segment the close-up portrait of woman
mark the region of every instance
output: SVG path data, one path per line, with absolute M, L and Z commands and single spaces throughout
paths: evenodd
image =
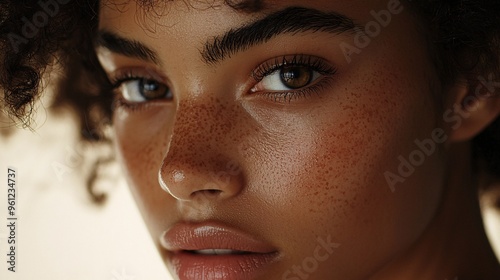
M 88 247 L 92 246 L 86 234 L 59 220 L 56 225 L 42 221 L 50 215 L 34 215 L 50 203 L 33 203 L 42 200 L 60 176 L 81 174 L 83 192 L 100 209 L 113 199 L 113 187 L 98 189 L 103 177 L 123 177 L 137 208 L 143 221 L 131 224 L 121 212 L 123 234 L 136 227 L 148 233 L 119 242 L 139 247 L 149 241 L 154 249 L 134 257 L 158 259 L 158 265 L 146 261 L 141 270 L 162 266 L 174 280 L 242 279 L 287 280 L 417 280 L 500 280 L 500 266 L 497 256 L 500 231 L 500 0 L 292 0 L 286 1 L 264 0 L 74 0 L 0 1 L 0 58 L 1 150 L 2 228 L 2 279 L 37 279 L 19 276 L 31 267 L 21 260 L 43 244 L 43 228 L 52 227 L 52 236 Z M 62 160 L 43 164 L 43 150 L 66 151 L 67 147 L 55 144 L 58 138 L 43 137 L 48 145 L 20 144 L 25 135 L 44 134 L 37 116 L 42 112 L 73 123 L 57 130 L 79 143 L 80 165 L 70 166 Z M 131 250 L 113 245 L 113 236 L 107 244 L 91 247 L 96 257 L 112 250 L 123 256 L 132 255 Z M 64 267 L 78 261 L 81 269 L 92 271 L 94 263 L 67 256 L 57 266 Z M 34 188 L 38 172 L 52 177 L 44 187 Z M 57 213 L 70 213 L 68 199 L 58 199 Z M 119 269 L 105 279 L 141 279 L 118 275 Z M 83 230 L 85 223 L 74 216 L 67 219 Z M 48 272 L 36 278 L 56 279 Z M 77 251 L 66 247 L 59 256 Z M 165 279 L 167 272 L 147 279 Z M 75 273 L 70 279 L 88 279 Z M 47 252 L 61 246 L 52 243 Z M 17 163 L 24 151 L 24 164 Z

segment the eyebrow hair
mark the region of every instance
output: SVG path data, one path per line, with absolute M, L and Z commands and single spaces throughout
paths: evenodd
M 99 30 L 97 36 L 94 47 L 103 47 L 113 52 L 127 56 L 132 57 L 138 58 L 143 60 L 150 61 L 156 64 L 160 64 L 157 53 L 145 45 L 137 41 L 125 38 L 117 34 L 110 31 L 104 30 Z
M 255 22 L 243 26 L 236 29 L 231 29 L 222 36 L 217 36 L 205 43 L 203 50 L 200 51 L 203 60 L 209 64 L 216 64 L 236 53 L 246 50 L 256 45 L 264 43 L 279 35 L 290 33 L 294 34 L 311 31 L 314 32 L 327 32 L 336 35 L 346 32 L 354 32 L 362 27 L 354 23 L 354 20 L 338 13 L 334 12 L 327 13 L 314 9 L 299 7 L 290 7 L 285 9 L 271 14 Z

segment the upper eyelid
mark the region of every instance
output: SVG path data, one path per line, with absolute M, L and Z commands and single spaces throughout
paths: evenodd
M 321 74 L 332 74 L 336 72 L 336 67 L 324 59 L 313 55 L 301 54 L 294 54 L 290 55 L 285 55 L 269 59 L 261 63 L 253 70 L 251 74 L 254 79 L 258 81 L 262 80 L 265 76 L 273 73 L 278 70 L 282 67 L 286 65 L 299 65 L 308 66 L 314 68 L 318 68 L 320 67 L 324 69 L 316 69 L 320 72 L 324 72 Z M 287 58 L 291 58 L 288 61 Z
M 152 69 L 147 67 L 132 67 L 128 68 L 123 68 L 116 70 L 109 74 L 107 74 L 108 78 L 112 85 L 116 85 L 117 83 L 122 82 L 129 80 L 140 79 L 148 79 L 153 80 L 160 83 L 168 84 L 168 79 L 162 75 L 158 74 L 158 71 Z

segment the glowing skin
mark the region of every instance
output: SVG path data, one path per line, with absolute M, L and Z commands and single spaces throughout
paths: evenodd
M 344 279 L 464 279 L 477 277 L 498 278 L 498 269 L 483 232 L 471 177 L 468 142 L 454 144 L 451 124 L 443 122 L 443 112 L 459 98 L 458 90 L 442 91 L 436 86 L 438 79 L 410 7 L 405 7 L 359 54 L 353 54 L 350 64 L 339 46 L 344 41 L 354 46 L 354 33 L 305 32 L 283 34 L 238 52 L 217 63 L 206 63 L 200 53 L 206 42 L 229 31 L 289 7 L 298 6 L 346 15 L 361 26 L 374 19 L 369 11 L 387 10 L 387 1 L 288 1 L 268 3 L 268 8 L 254 14 L 237 11 L 221 3 L 215 9 L 197 1 L 191 8 L 182 1 L 167 2 L 148 14 L 133 1 L 101 6 L 100 29 L 143 44 L 156 53 L 156 62 L 116 53 L 105 47 L 97 47 L 100 61 L 111 79 L 121 73 L 156 80 L 172 90 L 167 97 L 116 109 L 114 119 L 118 153 L 132 190 L 151 234 L 168 267 L 176 272 L 169 260 L 173 255 L 160 245 L 162 233 L 178 223 L 197 223 L 209 221 L 242 231 L 275 248 L 278 257 L 260 272 L 259 279 Z M 279 79 L 274 77 L 261 83 L 252 77 L 252 72 L 263 64 L 271 64 L 298 56 L 319 61 L 331 71 L 315 72 L 306 88 L 316 86 L 314 91 L 286 100 L 267 95 Z M 443 128 L 450 138 L 392 192 L 384 174 L 387 170 L 397 174 L 398 156 L 408 157 L 416 148 L 414 140 L 430 138 L 435 128 Z M 339 245 L 331 252 L 322 251 L 319 260 L 314 253 L 320 238 Z M 302 267 L 309 257 L 316 258 L 317 267 Z M 126 87 L 131 91 L 141 84 L 128 81 Z

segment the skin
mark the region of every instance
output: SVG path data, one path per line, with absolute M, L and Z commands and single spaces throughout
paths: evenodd
M 238 53 L 218 64 L 206 64 L 199 55 L 204 43 L 228 30 L 290 6 L 301 6 L 344 14 L 362 25 L 374 19 L 369 12 L 387 9 L 387 1 L 300 1 L 272 2 L 262 11 L 253 14 L 237 11 L 223 4 L 214 9 L 200 2 L 190 8 L 182 1 L 169 2 L 158 8 L 156 15 L 145 13 L 133 0 L 117 5 L 102 5 L 100 27 L 148 46 L 158 54 L 158 63 L 114 53 L 103 47 L 96 48 L 99 58 L 109 77 L 128 69 L 150 74 L 172 89 L 173 99 L 157 99 L 131 108 L 120 106 L 113 112 L 117 151 L 132 190 L 153 239 L 168 267 L 168 254 L 160 248 L 159 235 L 177 222 L 216 221 L 247 232 L 279 249 L 279 261 L 270 266 L 261 279 L 282 279 L 283 274 L 311 256 L 318 245 L 318 238 L 329 239 L 341 245 L 310 275 L 311 279 L 474 279 L 498 279 L 500 270 L 484 234 L 475 191 L 476 177 L 471 173 L 470 139 L 498 115 L 500 106 L 484 109 L 480 99 L 473 113 L 457 130 L 443 120 L 443 113 L 468 94 L 462 85 L 441 88 L 416 18 L 408 6 L 365 48 L 348 63 L 339 46 L 343 42 L 354 43 L 350 34 L 335 36 L 325 32 L 282 35 Z M 261 64 L 277 56 L 303 54 L 319 57 L 338 70 L 321 89 L 312 94 L 285 102 L 276 102 L 264 92 L 251 92 L 257 83 L 249 74 Z M 449 138 L 392 192 L 383 173 L 387 171 L 397 173 L 400 155 L 406 158 L 416 149 L 414 140 L 430 138 L 435 128 L 443 128 Z

